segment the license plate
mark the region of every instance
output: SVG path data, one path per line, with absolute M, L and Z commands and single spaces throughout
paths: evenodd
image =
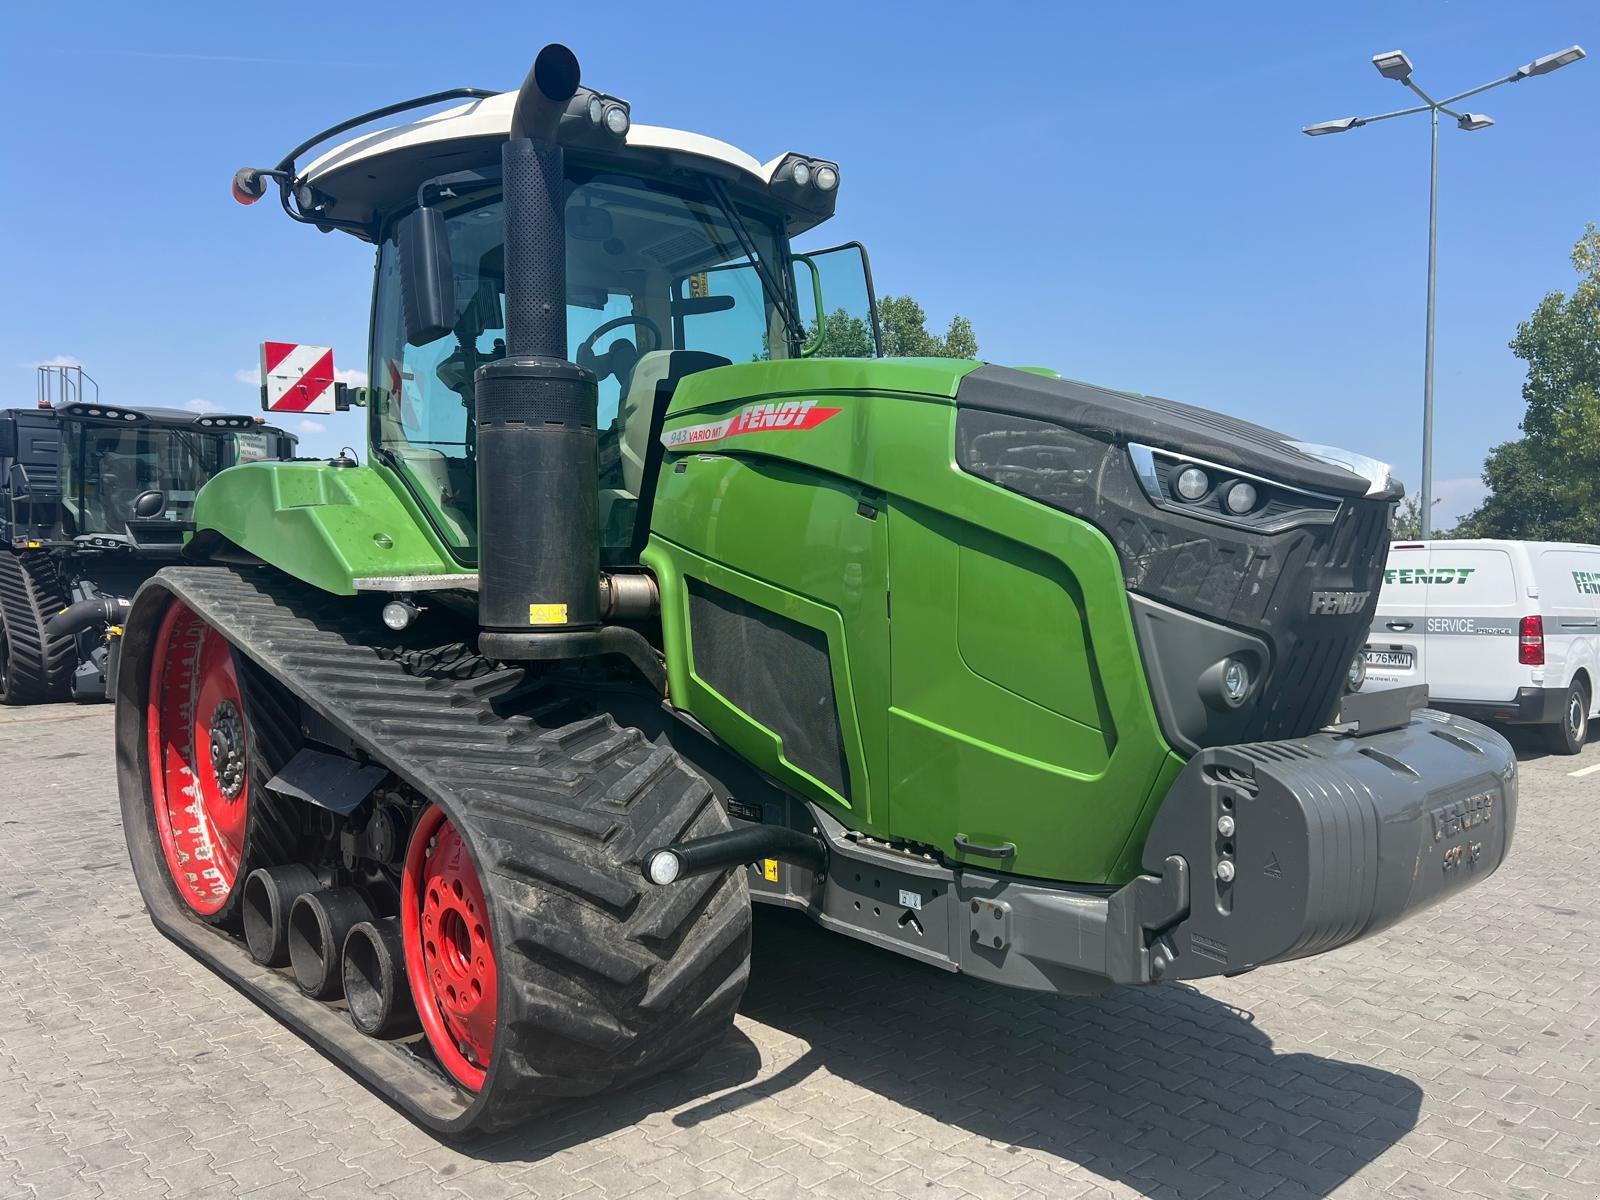
M 1408 650 L 1383 650 L 1370 648 L 1365 650 L 1365 659 L 1369 668 L 1373 667 L 1409 670 L 1413 667 L 1413 653 Z

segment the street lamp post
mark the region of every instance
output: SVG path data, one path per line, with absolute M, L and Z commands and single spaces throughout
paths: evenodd
M 1425 112 L 1430 113 L 1431 135 L 1430 181 L 1423 418 L 1422 472 L 1420 514 L 1422 539 L 1431 536 L 1433 407 L 1434 375 L 1437 208 L 1439 113 L 1455 118 L 1458 128 L 1471 133 L 1494 125 L 1493 119 L 1482 114 L 1453 110 L 1450 105 L 1498 86 L 1549 73 L 1585 57 L 1584 49 L 1575 45 L 1525 64 L 1512 74 L 1435 101 L 1412 80 L 1413 67 L 1408 57 L 1399 50 L 1374 55 L 1372 64 L 1386 78 L 1400 82 L 1424 102 L 1419 105 L 1365 117 L 1351 117 L 1304 126 L 1302 132 L 1313 137 L 1343 132 L 1379 121 Z

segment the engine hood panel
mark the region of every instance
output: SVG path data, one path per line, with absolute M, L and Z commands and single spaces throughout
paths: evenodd
M 1362 497 L 1376 493 L 1371 468 L 1366 475 L 1326 460 L 1335 453 L 1319 447 L 1304 447 L 1288 436 L 1233 417 L 1165 399 L 1107 389 L 1073 380 L 1050 378 L 997 366 L 985 366 L 963 377 L 956 395 L 957 407 L 989 411 L 1058 425 L 1104 441 L 1156 446 L 1316 492 L 1339 497 Z M 1369 461 L 1356 454 L 1344 456 L 1355 466 Z

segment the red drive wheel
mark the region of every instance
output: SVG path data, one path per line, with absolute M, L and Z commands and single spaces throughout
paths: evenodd
M 409 842 L 402 883 L 401 916 L 407 975 L 423 1029 L 442 1065 L 456 1082 L 471 1091 L 481 1090 L 493 1051 L 497 1009 L 497 969 L 487 903 L 475 868 L 463 839 L 440 807 L 430 806 L 419 820 Z
M 155 641 L 147 709 L 148 752 L 155 821 L 169 873 L 180 896 L 193 911 L 205 917 L 215 916 L 227 906 L 241 875 L 249 813 L 248 745 L 240 687 L 231 649 L 226 639 L 183 603 L 175 601 L 166 610 Z

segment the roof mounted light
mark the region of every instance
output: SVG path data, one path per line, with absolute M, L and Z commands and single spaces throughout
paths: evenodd
M 233 197 L 239 204 L 252 205 L 262 198 L 265 193 L 267 180 L 270 174 L 266 169 L 242 167 L 233 176 L 231 189 Z
M 620 140 L 625 138 L 631 126 L 631 107 L 626 100 L 580 86 L 566 106 L 559 123 L 558 139 L 563 146 L 576 147 L 615 148 Z
M 808 209 L 831 212 L 839 183 L 839 169 L 836 163 L 796 154 L 788 154 L 781 159 L 771 176 L 771 185 L 776 192 Z

